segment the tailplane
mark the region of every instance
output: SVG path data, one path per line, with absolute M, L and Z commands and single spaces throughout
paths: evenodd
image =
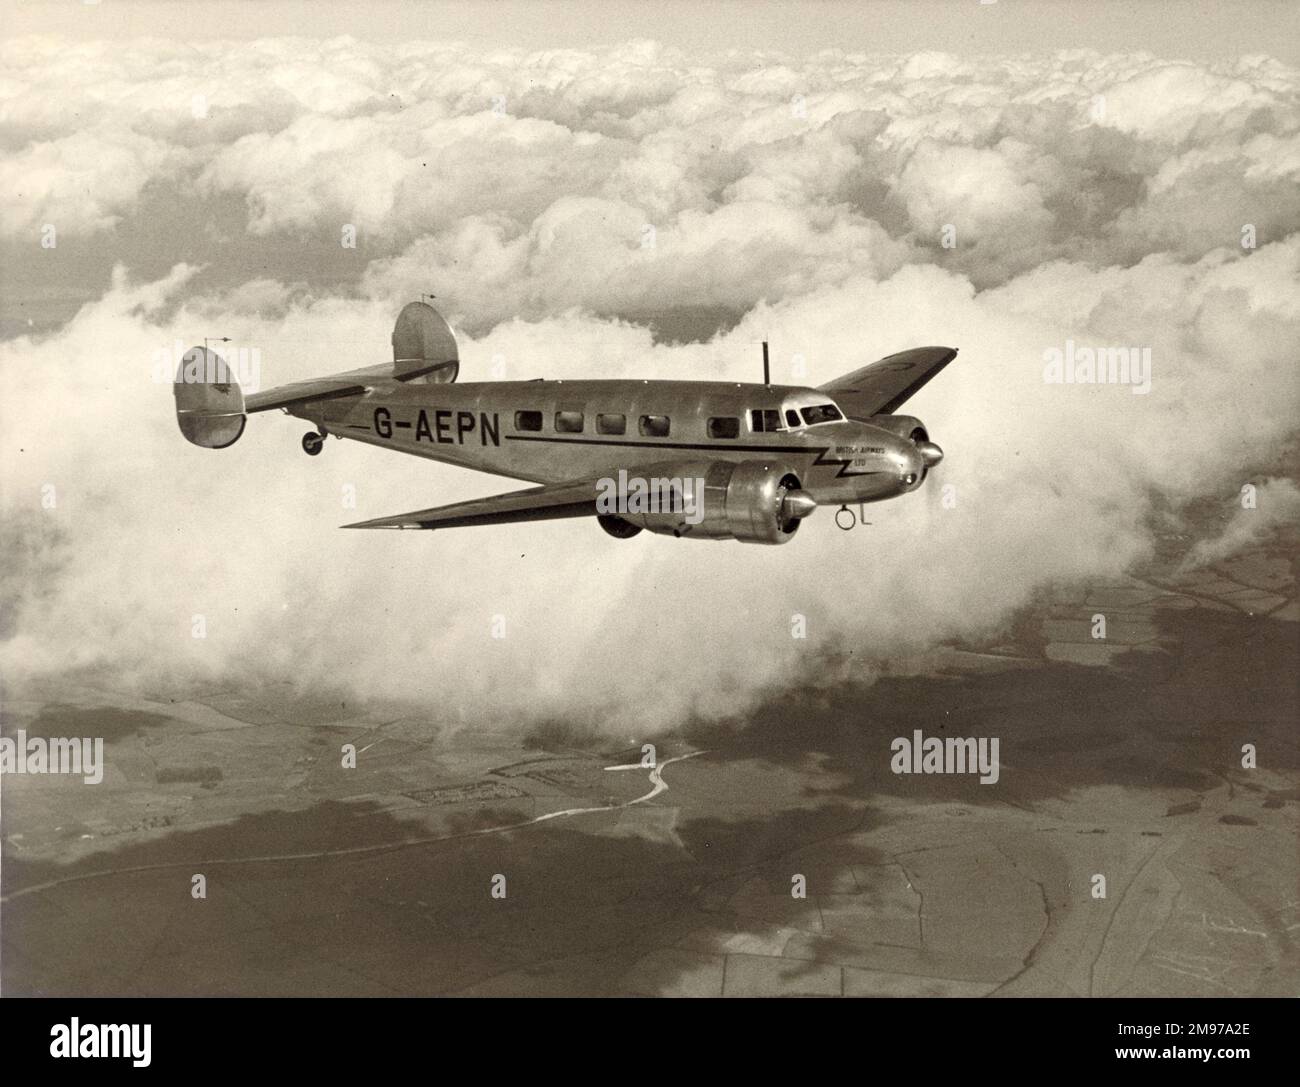
M 243 433 L 247 414 L 282 408 L 295 415 L 300 407 L 324 400 L 363 395 L 371 385 L 393 379 L 401 382 L 454 383 L 459 371 L 458 347 L 452 330 L 437 311 L 423 302 L 411 302 L 401 310 L 392 333 L 393 361 L 391 369 L 385 364 L 292 383 L 266 391 L 252 391 L 246 399 L 231 368 L 220 355 L 206 347 L 193 347 L 184 354 L 176 375 L 174 390 L 177 419 L 182 433 L 192 444 L 217 450 L 232 445 Z

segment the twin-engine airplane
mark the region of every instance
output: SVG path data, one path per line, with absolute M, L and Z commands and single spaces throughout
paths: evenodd
M 421 301 L 402 309 L 392 334 L 393 362 L 244 395 L 224 360 L 205 346 L 186 351 L 173 388 L 180 431 L 193 445 L 223 449 L 241 437 L 248 414 L 279 408 L 316 426 L 301 439 L 305 452 L 317 456 L 329 434 L 540 485 L 523 490 L 343 526 L 351 528 L 447 528 L 593 515 L 609 535 L 625 540 L 643 530 L 684 538 L 727 539 L 766 544 L 786 543 L 817 506 L 879 501 L 914 491 L 943 456 L 918 418 L 893 413 L 958 354 L 952 347 L 920 347 L 894 354 L 817 388 L 708 381 L 548 380 L 460 383 L 457 340 L 440 313 Z M 645 483 L 669 483 L 665 501 L 645 501 Z M 641 493 L 628 496 L 627 480 L 643 483 Z

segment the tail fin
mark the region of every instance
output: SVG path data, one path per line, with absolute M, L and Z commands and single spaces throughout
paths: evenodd
M 442 316 L 432 307 L 422 302 L 411 302 L 404 307 L 398 316 L 392 335 L 394 362 L 394 377 L 400 381 L 422 380 L 426 383 L 450 383 L 456 380 L 459 368 L 458 349 L 454 334 Z
M 179 365 L 174 385 L 174 393 L 178 425 L 185 438 L 193 444 L 208 448 L 224 448 L 233 444 L 242 434 L 246 421 L 244 397 L 231 369 L 221 356 L 205 347 L 193 347 L 186 352 Z

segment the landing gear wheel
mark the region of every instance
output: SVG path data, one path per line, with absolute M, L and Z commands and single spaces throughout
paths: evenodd
M 315 456 L 321 452 L 324 441 L 324 436 L 315 432 L 307 432 L 302 439 L 302 448 L 308 455 Z
M 630 523 L 614 515 L 602 514 L 596 516 L 600 527 L 608 534 L 618 539 L 628 539 L 634 537 L 642 531 L 642 527 Z

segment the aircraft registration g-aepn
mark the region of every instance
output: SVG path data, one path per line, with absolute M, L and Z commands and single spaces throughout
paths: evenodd
M 918 418 L 895 414 L 899 407 L 958 354 L 955 348 L 932 346 L 901 351 L 816 388 L 712 381 L 640 380 L 535 380 L 456 383 L 460 361 L 454 333 L 439 313 L 424 302 L 411 302 L 401 311 L 392 334 L 393 362 L 292 384 L 245 396 L 223 358 L 205 346 L 185 352 L 173 387 L 179 426 L 186 439 L 198 446 L 223 449 L 241 437 L 248 414 L 279 408 L 315 425 L 301 440 L 307 454 L 317 455 L 329 434 L 538 485 L 527 489 L 353 524 L 343 527 L 432 529 L 590 516 L 611 536 L 624 539 L 646 530 L 681 538 L 726 539 L 765 544 L 786 543 L 817 506 L 879 501 L 915 491 L 943 455 Z

